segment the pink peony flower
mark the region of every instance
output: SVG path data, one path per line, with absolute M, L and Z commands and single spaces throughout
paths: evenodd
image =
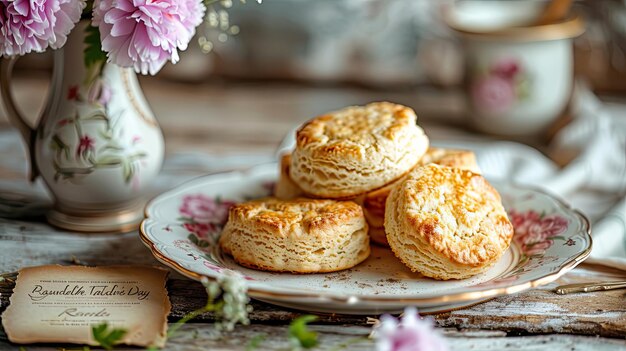
M 183 203 L 179 209 L 180 214 L 185 217 L 189 218 L 198 223 L 207 223 L 219 225 L 223 225 L 227 221 L 229 208 L 235 203 L 233 201 L 221 200 L 218 201 L 208 196 L 201 194 L 196 194 L 194 195 L 186 195 L 183 199 Z
M 400 324 L 395 317 L 387 315 L 381 317 L 381 323 L 378 327 L 375 334 L 376 344 L 377 351 L 444 351 L 448 350 L 445 340 L 433 327 L 432 321 L 420 319 L 415 308 L 406 308 Z
M 85 4 L 84 0 L 0 0 L 0 54 L 4 56 L 22 55 L 32 52 L 43 52 L 49 47 L 56 49 L 62 47 L 65 43 L 68 35 L 80 18 Z
M 99 27 L 103 51 L 107 52 L 108 61 L 123 67 L 134 67 L 138 73 L 155 75 L 169 59 L 174 64 L 179 60 L 178 50 L 185 50 L 189 42 L 195 33 L 195 28 L 202 22 L 206 8 L 201 0 L 94 0 L 94 10 L 93 25 Z
M 509 108 L 514 103 L 516 96 L 514 87 L 512 82 L 497 76 L 488 76 L 479 79 L 471 86 L 471 94 L 474 104 L 480 108 L 497 112 L 501 112 Z

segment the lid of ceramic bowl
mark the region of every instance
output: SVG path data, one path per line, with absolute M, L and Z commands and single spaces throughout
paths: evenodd
M 545 7 L 545 2 L 539 1 L 496 1 L 474 0 L 464 0 L 458 2 L 446 11 L 445 18 L 448 26 L 463 36 L 481 40 L 532 41 L 554 40 L 572 38 L 584 33 L 584 22 L 579 16 L 574 15 L 558 22 L 541 25 L 532 25 L 541 14 Z

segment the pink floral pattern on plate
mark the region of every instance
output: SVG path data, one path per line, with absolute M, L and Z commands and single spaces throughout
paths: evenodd
M 182 221 L 182 225 L 190 234 L 190 240 L 200 247 L 208 247 L 211 242 L 217 239 L 228 218 L 229 208 L 236 203 L 230 200 L 224 200 L 219 197 L 214 198 L 201 194 L 188 194 L 183 197 L 182 202 L 179 208 L 179 220 Z
M 519 212 L 515 210 L 509 210 L 509 216 L 515 230 L 514 241 L 520 248 L 523 254 L 527 256 L 543 255 L 547 249 L 551 247 L 555 240 L 566 240 L 558 234 L 564 233 L 568 227 L 568 220 L 556 214 L 551 215 L 539 214 L 538 212 L 531 210 L 524 212 Z
M 509 217 L 514 228 L 514 232 L 513 243 L 519 247 L 521 253 L 521 257 L 514 269 L 496 280 L 500 283 L 511 282 L 518 280 L 521 274 L 532 271 L 557 260 L 557 256 L 546 255 L 546 251 L 553 245 L 555 240 L 562 240 L 566 246 L 574 246 L 577 242 L 571 238 L 565 238 L 559 235 L 566 232 L 570 222 L 565 218 L 556 214 L 547 215 L 544 213 L 539 213 L 533 210 L 523 211 L 518 211 L 512 208 L 509 212 Z

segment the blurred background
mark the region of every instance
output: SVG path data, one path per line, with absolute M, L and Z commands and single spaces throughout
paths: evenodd
M 196 39 L 177 65 L 169 65 L 155 77 L 141 77 L 142 87 L 162 126 L 170 153 L 184 148 L 212 152 L 236 152 L 243 145 L 265 152 L 274 150 L 284 135 L 301 122 L 318 114 L 348 105 L 380 100 L 390 100 L 411 106 L 417 111 L 421 122 L 426 124 L 431 137 L 437 138 L 441 129 L 448 139 L 459 129 L 465 138 L 470 129 L 464 116 L 466 110 L 463 90 L 464 72 L 464 51 L 460 40 L 444 22 L 443 13 L 455 1 L 407 0 L 266 0 L 261 4 L 251 0 L 244 4 L 236 0 L 225 0 L 210 5 L 210 23 L 201 28 Z M 574 2 L 573 10 L 585 19 L 586 32 L 574 40 L 575 77 L 606 101 L 619 101 L 626 95 L 626 0 L 581 0 Z M 35 119 L 44 100 L 50 72 L 52 52 L 24 57 L 19 62 L 14 83 L 16 97 L 25 113 Z M 562 119 L 555 127 L 523 140 L 541 150 L 567 118 Z M 7 128 L 8 124 L 2 113 L 0 126 Z
M 139 76 L 140 83 L 165 136 L 165 163 L 151 193 L 155 194 L 199 175 L 232 169 L 245 169 L 254 164 L 275 161 L 279 152 L 288 150 L 296 128 L 309 118 L 347 106 L 385 100 L 407 105 L 416 111 L 419 123 L 436 146 L 473 149 L 486 176 L 540 186 L 567 199 L 593 219 L 601 218 L 617 203 L 622 203 L 618 218 L 626 218 L 626 116 L 626 0 L 572 0 L 569 13 L 544 30 L 522 29 L 518 27 L 536 27 L 533 18 L 519 24 L 520 8 L 531 6 L 538 11 L 535 17 L 556 0 L 270 0 L 256 1 L 220 0 L 209 5 L 207 19 L 176 66 L 169 64 L 155 76 Z M 23 56 L 19 61 L 12 83 L 17 104 L 34 125 L 41 112 L 49 85 L 53 52 Z M 28 191 L 26 153 L 17 131 L 9 124 L 4 109 L 0 108 L 0 179 L 12 179 L 5 187 Z M 492 34 L 472 41 L 450 28 L 450 9 L 459 9 L 467 3 L 480 4 L 471 15 L 475 27 L 496 23 L 512 35 Z M 546 116 L 536 112 L 550 99 L 558 102 Z M 563 23 L 577 16 L 582 20 L 579 30 Z M 476 109 L 479 99 L 492 111 Z M 476 64 L 476 59 L 491 58 L 497 61 Z M 489 126 L 506 133 L 488 133 Z M 522 36 L 519 31 L 535 33 Z

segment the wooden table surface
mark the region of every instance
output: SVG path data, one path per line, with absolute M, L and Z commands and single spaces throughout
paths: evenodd
M 168 159 L 183 154 L 201 157 L 248 153 L 270 157 L 284 135 L 296 125 L 316 114 L 348 105 L 378 100 L 390 100 L 406 104 L 415 108 L 422 124 L 432 139 L 475 139 L 484 137 L 471 135 L 458 128 L 463 125 L 462 97 L 457 92 L 417 91 L 384 92 L 343 87 L 320 87 L 285 85 L 215 83 L 200 85 L 188 85 L 149 78 L 143 80 L 144 89 L 164 130 Z M 626 297 L 623 290 L 562 296 L 553 293 L 554 286 L 570 283 L 626 279 L 626 272 L 583 264 L 554 283 L 529 291 L 499 298 L 465 309 L 433 315 L 438 326 L 442 328 L 452 350 L 626 350 Z M 34 213 L 34 220 L 0 218 L 0 272 L 10 272 L 26 266 L 45 264 L 71 264 L 77 262 L 90 265 L 132 264 L 159 264 L 142 244 L 136 232 L 119 235 L 86 235 L 53 230 Z M 302 312 L 287 310 L 255 301 L 251 326 L 239 326 L 233 333 L 220 335 L 214 331 L 211 324 L 212 316 L 208 313 L 186 326 L 168 342 L 166 350 L 242 350 L 250 339 L 262 333 L 266 337 L 259 350 L 285 350 L 289 345 L 286 336 L 286 325 Z M 321 350 L 334 349 L 370 332 L 366 316 L 323 315 L 312 328 L 320 332 Z M 170 322 L 206 302 L 202 286 L 173 273 L 167 286 L 173 306 Z M 17 101 L 27 102 L 34 96 L 43 96 L 47 82 L 40 76 L 28 75 L 15 82 Z M 26 186 L 25 166 L 0 167 L 0 181 Z M 201 164 L 180 169 L 166 162 L 167 171 L 181 172 L 186 177 L 207 173 L 212 167 Z M 13 145 L 1 151 L 0 158 L 23 164 L 20 145 Z M 358 350 L 375 348 L 371 341 L 364 340 L 344 348 Z M 0 289 L 0 312 L 6 308 L 10 292 Z M 3 112 L 0 118 L 0 136 L 11 133 Z M 39 104 L 22 104 L 25 114 L 35 115 Z M 0 338 L 0 350 L 11 350 L 19 348 Z M 28 350 L 59 349 L 56 345 L 28 346 Z

